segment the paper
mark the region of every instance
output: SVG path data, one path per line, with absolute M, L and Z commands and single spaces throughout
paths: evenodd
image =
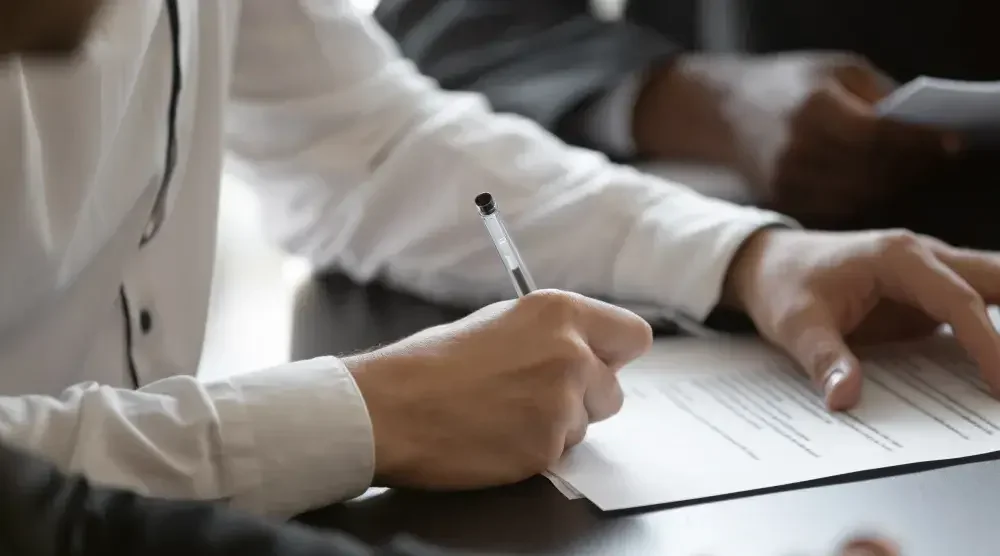
M 1000 404 L 990 397 L 974 366 L 949 337 L 909 346 L 891 348 L 864 359 L 866 379 L 861 405 L 849 413 L 829 414 L 809 382 L 785 359 L 756 341 L 729 341 L 686 339 L 658 341 L 650 354 L 620 372 L 626 400 L 620 415 L 592 426 L 584 442 L 570 450 L 550 472 L 605 511 L 684 501 L 783 485 L 890 466 L 963 457 L 1000 450 Z
M 904 122 L 923 125 L 960 132 L 976 140 L 1000 142 L 1000 82 L 968 82 L 924 77 L 920 77 L 902 86 L 878 104 L 877 112 L 884 117 Z
M 577 491 L 570 485 L 558 477 L 550 473 L 545 473 L 544 475 L 563 496 L 570 500 L 574 500 L 584 498 L 582 494 Z

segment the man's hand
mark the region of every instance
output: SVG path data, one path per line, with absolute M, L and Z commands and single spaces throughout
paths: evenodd
M 863 59 L 845 54 L 792 53 L 766 56 L 736 57 L 693 55 L 679 59 L 651 77 L 636 106 L 634 128 L 636 140 L 642 153 L 661 158 L 699 159 L 735 168 L 749 181 L 762 204 L 796 218 L 808 226 L 837 226 L 887 198 L 959 149 L 957 137 L 942 132 L 884 120 L 875 115 L 873 105 L 893 90 L 895 84 Z
M 588 424 L 615 415 L 623 401 L 615 372 L 648 349 L 653 338 L 648 323 L 628 311 L 577 295 L 543 290 L 516 301 L 493 304 L 462 320 L 428 330 L 376 352 L 346 359 L 371 414 L 376 448 L 376 480 L 379 484 L 439 489 L 477 488 L 515 482 L 544 471 L 561 456 L 565 449 L 582 441 Z
M 995 395 L 1000 395 L 1000 339 L 988 317 L 986 304 L 1000 302 L 1000 255 L 953 248 L 942 242 L 903 231 L 845 233 L 820 233 L 785 230 L 761 231 L 747 242 L 731 266 L 725 291 L 726 302 L 747 312 L 763 336 L 787 352 L 807 372 L 824 392 L 831 410 L 846 410 L 858 403 L 862 384 L 862 368 L 847 344 L 904 340 L 930 334 L 942 324 L 950 324 L 958 341 L 979 366 L 983 378 Z

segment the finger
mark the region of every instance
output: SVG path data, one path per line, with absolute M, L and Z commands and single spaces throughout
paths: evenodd
M 564 449 L 568 449 L 582 442 L 585 437 L 588 424 L 590 420 L 589 413 L 585 406 L 578 403 L 572 406 L 573 408 L 569 417 L 569 421 L 565 438 Z
M 909 156 L 918 161 L 917 156 L 938 155 L 948 155 L 955 147 L 957 137 L 944 131 L 899 122 L 880 117 L 870 103 L 853 94 L 838 82 L 832 80 L 814 97 L 818 112 L 824 115 L 832 137 L 849 147 L 859 151 Z
M 854 61 L 856 62 L 842 64 L 835 67 L 833 73 L 834 78 L 844 89 L 857 97 L 867 105 L 871 106 L 882 100 L 892 92 L 895 87 L 893 80 L 867 63 Z
M 577 336 L 572 339 L 576 346 L 572 359 L 572 379 L 566 392 L 568 407 L 565 412 L 578 423 L 577 414 L 583 415 L 582 421 L 584 425 L 588 423 L 602 421 L 614 415 L 621 409 L 623 402 L 623 394 L 614 369 L 608 367 L 594 352 L 581 336 Z
M 989 319 L 983 297 L 958 274 L 946 265 L 918 240 L 906 238 L 896 241 L 895 246 L 887 250 L 877 276 L 881 290 L 888 298 L 919 308 L 937 321 L 951 325 L 956 338 L 971 357 L 977 362 L 984 380 L 995 394 L 1000 394 L 1000 340 Z
M 595 355 L 611 369 L 615 371 L 648 351 L 652 343 L 652 330 L 649 324 L 635 313 L 614 305 L 579 295 L 578 313 L 582 334 Z
M 831 74 L 836 81 L 848 91 L 870 106 L 880 101 L 889 95 L 897 86 L 891 77 L 879 70 L 867 60 L 858 58 L 854 56 L 850 56 L 834 66 Z
M 624 396 L 615 372 L 601 363 L 592 365 L 587 380 L 587 385 L 584 397 L 584 402 L 589 422 L 594 423 L 610 418 L 619 412 L 623 404 Z
M 771 339 L 790 356 L 813 381 L 822 392 L 827 406 L 832 411 L 842 411 L 854 407 L 860 399 L 862 380 L 860 363 L 846 344 L 837 324 L 826 309 L 824 304 L 817 300 L 806 300 L 799 309 L 790 314 L 775 328 L 777 332 Z
M 987 304 L 1000 304 L 1000 254 L 952 247 L 938 240 L 930 238 L 923 238 L 923 242 L 928 245 L 934 255 L 946 265 L 960 276 L 981 296 Z
M 841 556 L 898 556 L 898 550 L 895 545 L 887 541 L 876 539 L 857 539 L 848 542 L 840 551 Z

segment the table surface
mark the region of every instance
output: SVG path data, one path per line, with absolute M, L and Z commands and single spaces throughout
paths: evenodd
M 585 500 L 568 501 L 540 476 L 514 486 L 468 493 L 432 493 L 389 490 L 303 516 L 303 521 L 319 527 L 337 527 L 375 544 L 402 533 L 463 554 L 621 554 L 766 556 L 828 553 L 831 546 L 851 533 L 878 531 L 900 542 L 907 556 L 996 555 L 1000 541 L 1000 464 L 989 460 L 908 474 L 838 483 L 720 501 L 622 514 L 604 514 Z M 306 284 L 297 294 L 291 352 L 295 358 L 347 353 L 399 339 L 422 328 L 460 317 L 468 311 L 435 306 L 378 286 L 358 287 L 341 277 L 328 277 Z

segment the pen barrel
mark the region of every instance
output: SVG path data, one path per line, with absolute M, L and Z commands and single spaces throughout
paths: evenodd
M 522 259 L 518 250 L 512 241 L 505 225 L 497 212 L 483 216 L 484 224 L 492 239 L 502 261 L 507 270 L 518 296 L 524 296 L 536 289 L 535 283 Z

